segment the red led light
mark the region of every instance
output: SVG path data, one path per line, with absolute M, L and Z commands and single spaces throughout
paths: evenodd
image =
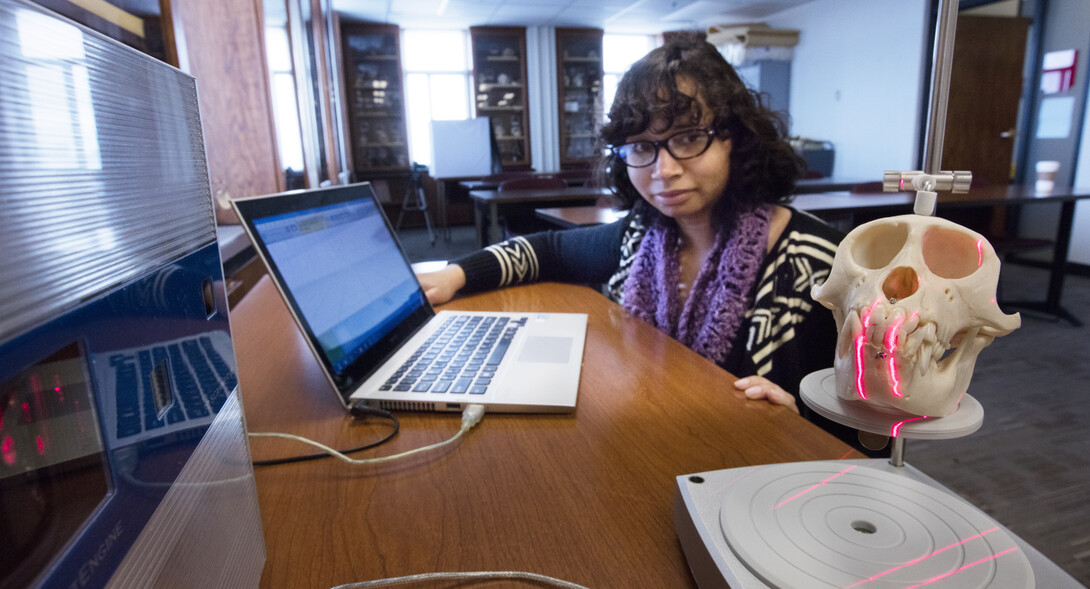
M 832 475 L 818 483 L 817 483 L 789 498 L 781 502 L 773 508 L 776 509 L 789 502 L 838 477 L 853 469 L 859 465 L 852 465 L 839 473 Z
M 970 541 L 981 537 L 995 531 L 999 528 L 994 526 L 993 528 L 949 545 L 934 551 L 924 556 L 915 559 L 858 582 L 847 587 L 854 587 L 874 580 L 903 568 L 908 567 L 928 559 L 945 551 L 962 545 Z M 983 559 L 972 564 L 967 565 L 956 570 L 914 586 L 916 587 L 934 582 L 942 578 L 947 577 L 989 559 Z M 988 558 L 995 558 L 1014 549 L 1012 548 Z
M 45 444 L 41 436 L 39 434 L 35 439 L 39 455 L 44 455 L 45 449 Z
M 0 452 L 2 452 L 4 463 L 10 466 L 15 464 L 16 458 L 15 446 L 13 438 L 7 435 L 0 444 Z

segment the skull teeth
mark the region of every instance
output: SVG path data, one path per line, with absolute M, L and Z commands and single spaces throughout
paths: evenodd
M 939 362 L 950 347 L 939 338 L 937 326 L 933 322 L 921 320 L 919 313 L 914 312 L 906 316 L 906 310 L 900 307 L 889 307 L 882 305 L 877 305 L 854 312 L 845 326 L 851 338 L 848 343 L 864 333 L 873 358 L 883 359 L 888 357 L 888 347 L 895 347 L 895 353 L 898 358 L 910 359 L 915 369 L 921 376 L 925 376 L 933 369 L 938 368 Z M 888 332 L 896 326 L 896 333 Z

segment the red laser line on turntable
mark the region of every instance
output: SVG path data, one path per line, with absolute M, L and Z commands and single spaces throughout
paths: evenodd
M 773 508 L 776 509 L 800 496 L 805 494 L 818 487 L 844 474 L 853 469 L 859 465 L 852 465 L 839 473 L 832 475 L 818 483 L 815 484 L 808 488 L 781 502 Z
M 983 558 L 953 571 L 937 576 L 922 583 L 905 588 L 907 589 L 914 589 L 952 576 L 963 571 L 988 561 L 996 559 L 1003 555 L 1017 550 L 1017 547 L 1013 547 L 991 556 Z
M 849 586 L 848 589 L 874 580 L 903 568 L 908 567 L 928 559 L 950 549 L 963 545 L 972 540 L 998 530 L 998 526 L 990 529 L 939 549 L 926 555 L 890 569 Z M 988 559 L 983 559 L 942 576 L 934 578 L 921 584 L 916 585 L 916 587 L 936 581 L 945 576 L 949 576 L 976 564 Z M 1006 552 L 994 555 L 988 558 L 994 558 Z

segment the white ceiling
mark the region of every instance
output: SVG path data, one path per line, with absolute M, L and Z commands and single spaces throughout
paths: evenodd
M 505 25 L 526 26 L 591 27 L 619 33 L 624 32 L 655 33 L 671 30 L 704 29 L 711 25 L 754 22 L 786 9 L 806 3 L 813 0 L 332 0 L 333 8 L 345 18 L 375 22 L 395 23 L 405 27 L 438 28 L 463 28 L 480 25 L 499 26 Z

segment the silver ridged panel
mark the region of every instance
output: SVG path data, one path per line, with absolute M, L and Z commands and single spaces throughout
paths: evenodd
M 257 586 L 266 557 L 262 526 L 240 395 L 237 386 L 225 403 L 148 523 L 108 583 L 107 588 L 147 587 L 242 588 Z M 141 483 L 132 473 L 122 473 L 137 489 L 141 485 L 156 486 L 154 482 Z
M 215 225 L 194 80 L 190 76 L 136 51 L 84 29 L 31 4 L 13 0 L 0 1 L 0 252 L 0 344 L 76 305 L 215 240 Z

